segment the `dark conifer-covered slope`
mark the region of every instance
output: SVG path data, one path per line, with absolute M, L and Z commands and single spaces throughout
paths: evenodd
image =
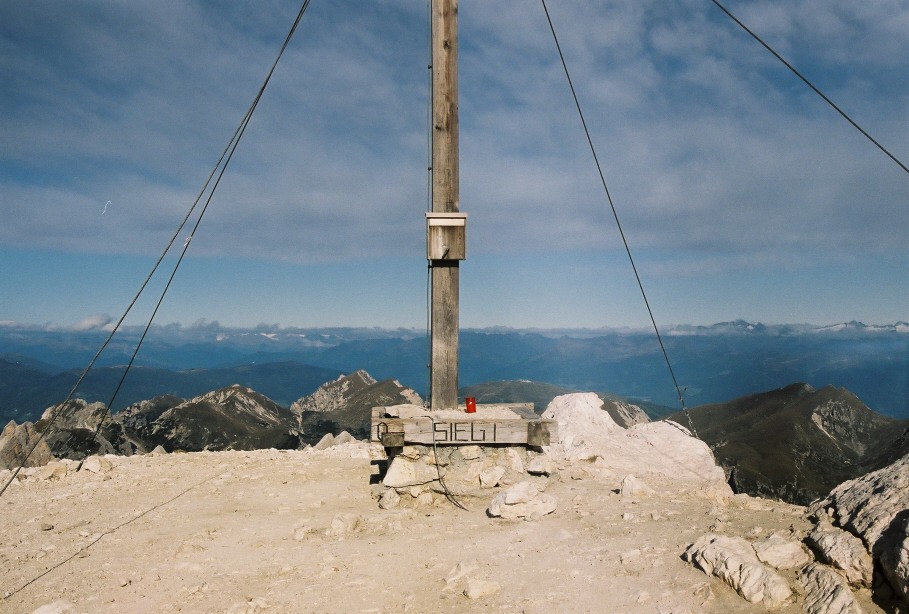
M 806 384 L 797 383 L 776 390 L 747 396 L 729 402 L 695 407 L 689 411 L 698 435 L 711 446 L 717 459 L 730 476 L 730 483 L 736 491 L 805 504 L 824 495 L 839 483 L 884 466 L 898 457 L 909 421 L 892 419 L 873 412 L 857 397 L 847 390 L 830 386 L 817 390 Z M 677 413 L 669 418 L 687 425 L 683 414 Z

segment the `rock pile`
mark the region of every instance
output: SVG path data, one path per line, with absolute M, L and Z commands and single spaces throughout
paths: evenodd
M 555 510 L 558 502 L 544 491 L 550 480 L 577 479 L 603 473 L 624 475 L 621 492 L 628 498 L 655 492 L 645 482 L 634 475 L 655 475 L 684 483 L 709 497 L 726 497 L 732 494 L 708 447 L 675 423 L 637 423 L 626 429 L 619 426 L 604 407 L 603 401 L 593 393 L 577 393 L 555 397 L 541 417 L 558 422 L 558 439 L 542 449 L 467 445 L 458 447 L 418 445 L 405 446 L 389 462 L 388 469 L 375 493 L 382 508 L 442 503 L 446 496 L 484 498 L 489 501 L 487 512 L 492 517 L 536 519 Z
M 497 487 L 512 486 L 532 478 L 528 471 L 533 470 L 543 483 L 548 472 L 554 470 L 541 458 L 542 452 L 522 447 L 498 447 L 470 445 L 464 446 L 442 446 L 408 445 L 390 459 L 381 487 L 377 491 L 380 506 L 386 509 L 403 506 L 440 504 L 448 496 L 488 499 Z

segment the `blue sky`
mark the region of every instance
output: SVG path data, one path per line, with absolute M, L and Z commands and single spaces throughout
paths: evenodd
M 909 320 L 908 175 L 863 138 L 706 0 L 597 2 L 561 0 L 549 4 L 609 185 L 658 322 L 705 324 L 738 318 L 771 323 Z M 119 316 L 190 205 L 258 88 L 299 6 L 283 1 L 211 3 L 186 0 L 177 2 L 0 2 L 0 322 L 85 326 Z M 413 0 L 361 1 L 314 1 L 262 100 L 158 318 L 159 323 L 218 320 L 225 325 L 422 327 L 426 316 L 426 272 L 423 213 L 427 208 L 427 3 Z M 460 0 L 461 209 L 468 213 L 468 254 L 461 271 L 462 327 L 644 327 L 649 321 L 601 188 L 539 3 L 528 0 Z M 905 163 L 909 159 L 909 6 L 897 1 L 728 1 L 727 6 L 790 60 Z M 152 303 L 144 299 L 129 322 L 146 318 Z

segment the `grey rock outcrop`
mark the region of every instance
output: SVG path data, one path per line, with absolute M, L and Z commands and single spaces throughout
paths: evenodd
M 861 614 L 862 611 L 847 583 L 841 575 L 826 566 L 813 563 L 804 568 L 799 574 L 799 579 L 805 591 L 805 611 L 809 614 Z
M 799 542 L 788 538 L 779 533 L 773 533 L 753 542 L 752 546 L 759 560 L 777 569 L 794 569 L 805 565 L 810 562 L 811 558 Z
M 377 381 L 364 370 L 359 370 L 349 375 L 344 375 L 333 381 L 322 385 L 314 392 L 295 401 L 290 407 L 291 411 L 297 414 L 301 414 L 305 411 L 320 412 L 329 412 L 343 409 L 348 403 L 351 396 L 377 383 Z
M 809 511 L 820 516 L 831 515 L 838 526 L 861 538 L 874 560 L 878 562 L 889 583 L 905 602 L 909 604 L 909 454 L 886 467 L 863 476 L 840 484 L 824 499 L 811 506 Z
M 74 399 L 52 406 L 46 409 L 36 426 L 37 430 L 46 430 L 45 439 L 54 457 L 78 460 L 90 454 L 102 454 L 117 453 L 118 449 L 111 440 L 117 440 L 119 428 L 107 413 L 106 405 L 100 402 L 88 403 L 81 399 Z
M 696 566 L 709 575 L 718 577 L 739 593 L 742 597 L 751 603 L 759 603 L 769 608 L 781 606 L 791 597 L 791 589 L 783 578 L 762 564 L 758 559 L 751 545 L 744 538 L 723 536 L 708 533 L 702 536 L 685 551 L 682 558 Z
M 296 416 L 303 441 L 314 446 L 325 433 L 336 434 L 346 430 L 354 437 L 363 439 L 368 437 L 371 424 L 372 407 L 410 404 L 422 406 L 422 400 L 417 393 L 392 379 L 377 381 L 366 372 L 361 370 L 324 384 L 311 394 L 300 398 L 291 405 L 290 411 Z
M 9 421 L 0 434 L 0 469 L 16 469 L 24 462 L 29 451 L 37 442 L 40 436 L 32 423 L 28 422 L 18 425 L 13 421 Z M 52 459 L 51 451 L 45 440 L 41 440 L 25 464 L 26 467 L 33 467 L 45 465 Z
M 616 424 L 621 427 L 626 429 L 638 424 L 650 422 L 650 420 L 646 413 L 638 406 L 622 400 L 606 398 L 603 402 L 602 409 L 607 412 Z
M 233 385 L 228 387 L 210 392 L 181 403 L 162 412 L 143 429 L 143 450 L 149 450 L 160 444 L 169 450 L 195 451 L 246 450 L 267 448 L 286 449 L 296 449 L 299 443 L 294 416 L 286 409 L 260 394 L 244 386 Z
M 849 583 L 855 586 L 871 586 L 873 575 L 873 562 L 861 539 L 841 529 L 834 527 L 826 522 L 821 522 L 808 536 L 806 543 L 817 553 L 819 560 L 838 569 Z

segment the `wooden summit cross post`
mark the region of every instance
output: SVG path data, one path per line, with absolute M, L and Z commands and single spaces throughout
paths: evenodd
M 427 255 L 431 268 L 431 325 L 430 410 L 435 411 L 457 408 L 459 319 L 459 261 L 466 258 L 466 214 L 459 213 L 459 188 L 457 0 L 432 0 L 432 93 L 432 212 L 427 214 Z
M 556 421 L 542 419 L 534 413 L 532 404 L 484 404 L 471 414 L 459 409 L 458 399 L 459 262 L 466 258 L 466 214 L 459 212 L 458 115 L 457 60 L 457 0 L 431 0 L 432 31 L 432 210 L 426 213 L 427 233 L 427 256 L 431 270 L 431 343 L 430 412 L 418 405 L 402 405 L 373 408 L 370 440 L 382 443 L 391 461 L 405 445 L 488 446 L 547 446 L 557 431 Z

